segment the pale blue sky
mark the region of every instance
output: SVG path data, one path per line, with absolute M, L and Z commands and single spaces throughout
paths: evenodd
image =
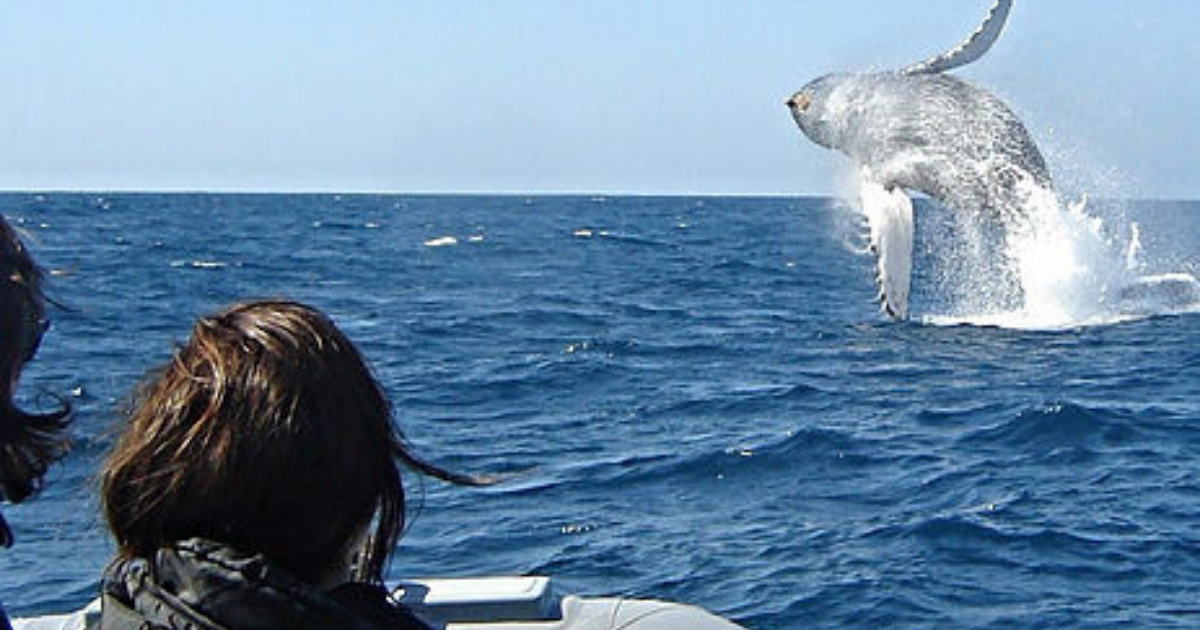
M 784 98 L 809 79 L 834 69 L 896 68 L 954 44 L 978 23 L 991 0 L 337 0 L 3 0 L 0 17 L 0 189 L 104 189 L 720 193 L 828 193 L 839 158 L 806 142 L 795 130 L 783 105 Z M 1200 198 L 1200 3 L 1192 0 L 1018 0 L 1008 29 L 990 55 L 957 74 L 999 92 L 1024 117 L 1066 188 L 1108 195 Z

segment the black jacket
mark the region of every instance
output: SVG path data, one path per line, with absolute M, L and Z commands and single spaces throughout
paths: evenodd
M 106 571 L 102 586 L 102 612 L 100 626 L 101 630 L 335 630 L 430 630 L 427 626 L 402 607 L 390 601 L 384 589 L 363 584 L 347 584 L 325 593 L 268 563 L 261 555 L 245 554 L 215 542 L 193 539 L 159 551 L 153 560 L 136 559 L 115 561 Z

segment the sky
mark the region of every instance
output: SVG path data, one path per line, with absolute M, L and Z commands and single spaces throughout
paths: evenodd
M 981 21 L 989 0 L 191 0 L 5 0 L 0 7 L 0 190 L 141 190 L 711 194 L 829 194 L 845 162 L 800 136 L 783 103 L 799 86 L 828 71 L 899 68 L 956 44 Z M 955 74 L 1000 95 L 1023 117 L 1063 188 L 1105 196 L 1200 199 L 1200 1 L 1177 0 L 1017 0 L 1006 31 L 989 55 Z

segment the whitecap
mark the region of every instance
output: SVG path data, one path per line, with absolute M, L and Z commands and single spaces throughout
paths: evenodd
M 427 240 L 423 243 L 427 247 L 441 247 L 457 245 L 459 240 L 453 236 L 443 236 Z

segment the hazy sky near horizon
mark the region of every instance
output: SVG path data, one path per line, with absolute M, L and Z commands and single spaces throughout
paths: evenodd
M 824 194 L 831 191 L 842 158 L 809 143 L 796 130 L 782 102 L 798 87 L 829 70 L 896 68 L 941 51 L 965 37 L 981 20 L 992 0 L 343 0 L 334 3 L 309 0 L 4 0 L 0 22 L 0 189 L 696 193 Z M 1175 0 L 1017 0 L 1008 28 L 989 56 L 955 74 L 999 93 L 1023 116 L 1065 189 L 1105 196 L 1200 198 L 1200 2 Z

